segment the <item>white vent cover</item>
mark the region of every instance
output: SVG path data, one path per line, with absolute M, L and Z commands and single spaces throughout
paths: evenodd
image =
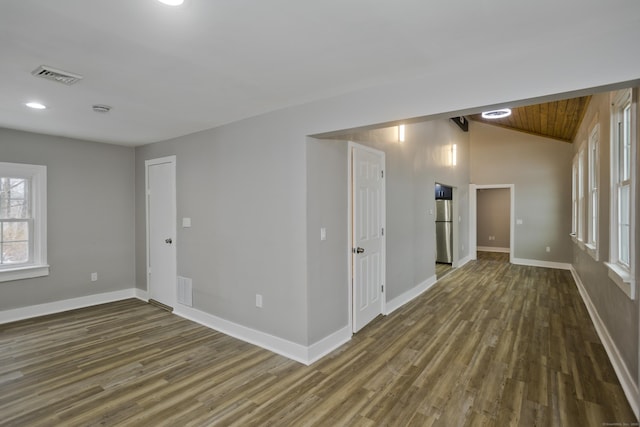
M 53 68 L 45 65 L 42 65 L 33 71 L 32 70 L 32 75 L 65 84 L 66 85 L 71 85 L 76 83 L 83 78 L 83 76 L 69 72 L 64 71 Z
M 192 279 L 184 277 L 177 276 L 177 302 L 187 306 L 192 306 Z

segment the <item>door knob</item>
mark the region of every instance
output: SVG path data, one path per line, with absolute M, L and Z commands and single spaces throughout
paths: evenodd
M 165 243 L 170 244 L 172 244 L 172 240 L 171 238 L 167 238 L 166 240 L 165 238 Z
M 359 253 L 364 253 L 365 251 L 365 249 L 361 247 L 357 247 L 359 248 L 354 249 L 354 253 L 361 254 Z

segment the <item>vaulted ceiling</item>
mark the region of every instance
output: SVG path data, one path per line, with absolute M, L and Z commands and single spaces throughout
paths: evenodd
M 582 97 L 562 100 L 540 104 L 512 108 L 512 114 L 507 117 L 495 119 L 484 119 L 481 114 L 470 115 L 468 119 L 544 137 L 570 142 L 574 140 L 589 103 L 591 96 Z

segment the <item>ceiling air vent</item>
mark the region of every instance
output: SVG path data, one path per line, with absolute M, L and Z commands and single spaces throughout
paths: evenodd
M 32 75 L 65 84 L 66 85 L 71 85 L 76 83 L 83 78 L 83 76 L 76 74 L 52 68 L 52 67 L 42 65 L 33 71 L 32 70 Z

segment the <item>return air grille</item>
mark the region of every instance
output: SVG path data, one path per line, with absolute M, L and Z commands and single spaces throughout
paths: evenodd
M 84 77 L 77 74 L 55 69 L 48 66 L 42 65 L 33 71 L 32 70 L 32 75 L 46 79 L 54 81 L 67 85 L 71 85 L 76 83 Z

